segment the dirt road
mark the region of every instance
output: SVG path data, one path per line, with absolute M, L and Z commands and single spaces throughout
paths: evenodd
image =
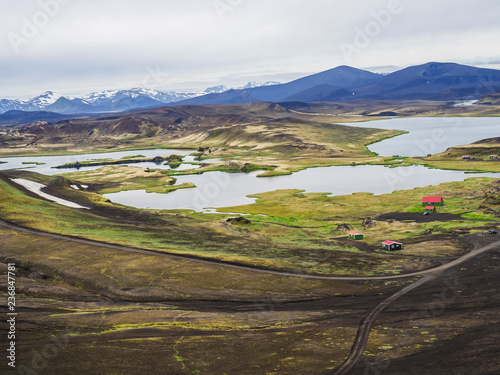
M 365 349 L 372 326 L 383 311 L 402 296 L 423 285 L 435 279 L 443 272 L 458 266 L 484 253 L 500 249 L 500 239 L 487 245 L 481 245 L 478 237 L 475 238 L 475 249 L 464 255 L 447 263 L 434 268 L 403 275 L 373 276 L 327 276 L 302 274 L 261 269 L 213 260 L 196 258 L 189 256 L 176 255 L 163 252 L 130 247 L 56 234 L 43 232 L 0 220 L 0 226 L 32 234 L 79 243 L 153 256 L 159 256 L 177 259 L 186 259 L 207 264 L 220 265 L 232 268 L 261 273 L 290 277 L 298 277 L 306 279 L 321 280 L 350 281 L 389 280 L 400 279 L 406 279 L 414 277 L 423 277 L 416 281 L 406 286 L 377 305 L 360 323 L 357 334 L 348 359 L 338 368 L 327 374 L 339 375 L 348 374 L 361 357 Z
M 382 311 L 402 296 L 419 287 L 439 277 L 442 272 L 457 266 L 479 255 L 492 250 L 496 250 L 500 248 L 500 240 L 493 243 L 485 246 L 479 247 L 459 258 L 441 266 L 431 269 L 419 272 L 419 275 L 426 275 L 416 282 L 406 286 L 399 291 L 383 301 L 370 311 L 369 315 L 361 321 L 356 337 L 349 356 L 341 366 L 332 372 L 327 373 L 333 375 L 341 375 L 348 374 L 361 357 L 365 349 L 372 326 Z M 477 248 L 478 242 L 475 243 Z
M 288 277 L 298 277 L 306 279 L 315 280 L 352 281 L 394 280 L 397 279 L 404 279 L 438 273 L 455 266 L 491 249 L 480 248 L 468 253 L 461 257 L 450 262 L 434 268 L 406 274 L 379 276 L 337 276 L 315 275 L 263 269 L 255 267 L 247 266 L 216 260 L 187 255 L 181 255 L 120 245 L 107 243 L 98 241 L 40 231 L 4 221 L 0 219 L 0 226 L 32 234 L 84 244 L 103 247 L 118 250 L 137 253 L 146 255 L 168 257 L 175 259 L 189 260 L 199 262 L 206 264 L 221 265 L 236 269 Z M 500 240 L 496 244 L 500 245 Z

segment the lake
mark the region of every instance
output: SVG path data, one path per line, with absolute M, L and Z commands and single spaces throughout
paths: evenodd
M 400 118 L 354 123 L 344 123 L 344 125 L 372 128 L 405 130 L 410 133 L 376 143 L 369 146 L 370 150 L 382 156 L 402 155 L 415 157 L 444 152 L 448 147 L 469 144 L 487 138 L 500 137 L 500 117 L 490 117 L 474 118 L 460 117 L 446 118 L 442 117 L 428 118 Z
M 431 169 L 420 166 L 390 168 L 382 166 L 355 166 L 310 168 L 290 175 L 262 178 L 255 177 L 262 172 L 242 173 L 210 172 L 200 175 L 176 176 L 178 184 L 193 182 L 197 188 L 184 189 L 165 194 L 147 193 L 143 190 L 122 192 L 105 195 L 114 202 L 139 208 L 170 209 L 191 209 L 201 212 L 206 212 L 208 208 L 218 208 L 255 203 L 255 198 L 246 197 L 249 195 L 282 189 L 298 189 L 307 192 L 320 192 L 335 195 L 343 195 L 358 192 L 367 192 L 379 194 L 454 181 L 461 181 L 468 177 L 500 177 L 494 173 L 468 174 L 462 171 L 451 171 Z M 384 156 L 391 156 L 395 154 L 406 156 L 422 156 L 443 151 L 452 146 L 466 144 L 486 138 L 499 136 L 499 118 L 398 118 L 394 119 L 359 123 L 351 123 L 346 125 L 364 127 L 406 130 L 410 133 L 371 145 L 369 149 Z M 155 149 L 81 155 L 0 158 L 8 163 L 0 165 L 0 170 L 16 168 L 27 169 L 48 175 L 74 171 L 75 169 L 61 170 L 50 167 L 81 161 L 107 158 L 120 159 L 125 156 L 142 155 L 147 157 L 164 156 L 175 154 L 186 156 L 184 162 L 193 162 L 194 158 L 189 150 L 175 150 Z M 152 163 L 130 164 L 135 167 L 168 169 L 171 167 Z M 47 164 L 37 166 L 23 165 L 22 162 L 42 162 Z M 179 169 L 191 169 L 197 166 L 182 164 Z M 79 170 L 93 170 L 101 167 L 84 167 Z M 212 159 L 204 162 L 215 162 L 219 160 Z
M 433 154 L 444 151 L 449 147 L 471 143 L 482 139 L 500 136 L 500 117 L 468 118 L 455 117 L 451 118 L 438 117 L 434 118 L 398 118 L 355 123 L 344 123 L 347 125 L 360 127 L 405 130 L 411 133 L 382 141 L 369 146 L 369 149 L 383 156 L 391 156 L 395 154 L 403 156 L 425 156 L 429 153 Z M 154 149 L 149 150 L 121 151 L 106 153 L 100 153 L 81 155 L 55 156 L 40 156 L 0 158 L 0 161 L 7 161 L 7 164 L 0 164 L 0 170 L 19 168 L 32 170 L 42 174 L 51 175 L 74 171 L 70 169 L 66 170 L 53 169 L 52 167 L 65 164 L 105 158 L 120 159 L 125 156 L 142 155 L 146 157 L 165 156 L 172 154 L 186 156 L 184 161 L 188 163 L 194 161 L 194 157 L 189 156 L 195 150 Z M 170 167 L 153 163 L 141 163 L 140 166 L 145 168 L 170 169 Z M 41 162 L 47 164 L 38 166 L 30 165 L 23 165 L 22 162 Z M 183 164 L 177 170 L 193 169 L 193 165 Z M 93 170 L 101 167 L 84 167 L 80 170 Z M 202 161 L 207 163 L 219 161 L 214 159 Z
M 104 153 L 99 153 L 80 155 L 52 156 L 41 156 L 19 157 L 0 158 L 0 161 L 5 161 L 8 163 L 0 164 L 0 170 L 15 169 L 23 169 L 47 175 L 52 175 L 78 171 L 74 168 L 68 169 L 55 169 L 54 167 L 68 163 L 72 163 L 100 159 L 122 159 L 123 157 L 141 155 L 145 157 L 166 156 L 173 154 L 185 156 L 184 162 L 194 162 L 195 156 L 190 156 L 195 150 L 152 149 L 147 150 L 123 151 Z M 155 169 L 172 169 L 167 165 L 160 163 L 147 162 L 138 164 L 133 163 L 129 164 L 131 166 Z M 182 164 L 175 170 L 184 170 L 197 168 L 197 165 Z M 78 170 L 82 171 L 95 170 L 103 167 L 101 166 L 95 166 L 93 167 L 83 167 Z M 46 163 L 43 165 L 23 164 L 23 162 L 33 162 Z
M 263 172 L 240 173 L 210 172 L 200 175 L 178 176 L 176 185 L 191 181 L 197 188 L 183 189 L 166 194 L 147 193 L 143 190 L 121 192 L 104 195 L 114 202 L 139 208 L 166 209 L 191 209 L 203 213 L 208 208 L 218 208 L 255 203 L 255 198 L 246 197 L 249 195 L 283 189 L 299 189 L 308 192 L 316 192 L 329 193 L 333 195 L 343 195 L 359 192 L 367 192 L 379 194 L 454 181 L 460 181 L 470 177 L 500 177 L 499 173 L 468 174 L 464 172 L 432 169 L 420 166 L 390 168 L 382 166 L 366 165 L 362 166 L 340 166 L 312 168 L 297 172 L 290 175 L 260 178 L 255 176 Z

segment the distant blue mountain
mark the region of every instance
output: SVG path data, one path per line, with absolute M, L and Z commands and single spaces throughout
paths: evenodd
M 341 88 L 329 85 L 318 85 L 290 96 L 285 99 L 286 101 L 301 102 L 329 101 L 340 101 L 346 98 L 348 98 L 354 95 L 354 92 L 351 90 Z
M 66 114 L 103 113 L 128 111 L 134 109 L 142 109 L 155 108 L 164 106 L 166 104 L 147 96 L 138 96 L 136 97 L 123 97 L 117 100 L 108 100 L 103 103 L 94 103 L 90 104 L 78 98 L 70 99 L 63 97 L 59 98 L 56 102 L 46 107 L 48 111 Z
M 390 100 L 433 100 L 442 101 L 480 99 L 487 94 L 500 91 L 500 70 L 486 69 L 450 63 L 431 62 L 423 65 L 409 67 L 387 75 L 378 74 L 346 66 L 341 66 L 283 84 L 272 82 L 259 83 L 251 82 L 241 88 L 227 90 L 226 85 L 209 88 L 203 93 L 189 93 L 163 92 L 150 89 L 138 88 L 127 90 L 111 90 L 93 93 L 81 98 L 68 98 L 49 91 L 28 101 L 18 100 L 0 99 L 0 114 L 11 110 L 24 111 L 45 111 L 71 115 L 122 112 L 131 110 L 155 108 L 164 106 L 230 104 L 258 102 L 317 102 L 324 101 L 345 102 L 357 99 Z M 19 114 L 21 121 L 26 122 L 30 115 Z M 34 121 L 39 121 L 40 116 L 33 116 Z M 14 118 L 12 112 L 5 118 Z
M 425 100 L 454 100 L 479 99 L 485 94 L 500 90 L 500 70 L 486 69 L 450 63 L 437 63 L 433 62 L 407 68 L 388 75 L 381 75 L 345 66 L 341 66 L 327 71 L 306 77 L 285 84 L 244 90 L 230 90 L 220 94 L 210 94 L 179 102 L 172 105 L 197 104 L 222 104 L 243 103 L 261 101 L 281 102 L 292 101 L 312 102 L 319 101 L 349 101 L 357 99 Z
M 437 100 L 480 99 L 483 95 L 500 90 L 500 70 L 486 69 L 450 63 L 439 63 L 433 62 L 404 69 L 385 76 L 379 80 L 356 90 L 355 98 L 388 99 L 414 99 Z
M 23 124 L 32 123 L 40 121 L 54 122 L 76 117 L 73 115 L 65 115 L 57 113 L 45 111 L 25 111 L 11 110 L 0 115 L 0 125 L 5 124 Z
M 0 99 L 0 114 L 10 110 L 29 111 L 47 111 L 65 114 L 100 113 L 121 112 L 136 109 L 145 109 L 158 107 L 210 93 L 220 93 L 228 90 L 227 86 L 218 86 L 207 89 L 203 92 L 180 93 L 171 91 L 165 92 L 152 89 L 140 88 L 135 88 L 128 90 L 108 90 L 100 92 L 95 92 L 80 98 L 71 98 L 59 95 L 51 91 L 46 92 L 29 100 L 11 99 Z M 240 89 L 245 89 L 280 84 L 277 82 L 269 81 L 260 83 L 254 82 L 250 82 Z
M 29 111 L 47 111 L 65 114 L 100 113 L 117 112 L 126 111 L 132 109 L 139 109 L 163 106 L 169 103 L 190 98 L 201 95 L 203 93 L 189 93 L 163 92 L 151 89 L 137 88 L 129 90 L 109 90 L 102 92 L 95 92 L 81 98 L 70 98 L 62 96 L 50 91 L 29 100 L 9 99 L 0 99 L 0 113 L 4 113 L 10 110 Z
M 60 97 L 57 101 L 50 105 L 46 107 L 46 110 L 63 114 L 68 114 L 87 113 L 98 112 L 98 109 L 93 109 L 90 105 L 85 103 L 80 99 L 69 99 L 64 97 Z
M 352 94 L 351 90 L 357 87 L 372 83 L 384 77 L 378 74 L 346 66 L 340 66 L 333 69 L 306 77 L 284 84 L 239 90 L 231 90 L 218 94 L 210 94 L 179 102 L 174 105 L 191 104 L 189 105 L 206 104 L 225 104 L 244 103 L 262 101 L 280 102 L 281 101 L 293 101 L 294 97 L 299 98 L 303 95 L 315 102 L 318 97 L 324 97 L 325 89 L 325 85 L 332 86 L 334 91 L 341 89 L 345 90 L 344 96 L 348 96 Z M 317 97 L 313 94 L 315 89 L 319 91 Z

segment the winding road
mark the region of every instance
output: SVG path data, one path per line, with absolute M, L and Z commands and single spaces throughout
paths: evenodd
M 360 359 L 365 349 L 372 326 L 382 311 L 399 298 L 413 290 L 435 279 L 443 272 L 458 266 L 480 255 L 490 251 L 500 249 L 500 240 L 484 246 L 478 246 L 478 240 L 474 250 L 448 263 L 433 268 L 407 274 L 382 276 L 331 276 L 313 275 L 278 271 L 234 264 L 216 260 L 198 258 L 186 255 L 179 255 L 158 251 L 142 249 L 81 238 L 45 232 L 20 226 L 0 219 L 0 226 L 11 229 L 32 234 L 83 244 L 136 253 L 147 255 L 168 257 L 175 259 L 189 260 L 206 264 L 216 265 L 249 271 L 288 277 L 299 277 L 304 279 L 319 280 L 350 281 L 386 280 L 405 279 L 415 277 L 423 277 L 417 281 L 406 286 L 377 305 L 361 322 L 349 356 L 340 367 L 326 374 L 333 375 L 340 375 L 347 374 Z
M 237 269 L 268 274 L 287 277 L 299 277 L 304 279 L 317 280 L 348 281 L 362 281 L 385 280 L 404 279 L 438 273 L 464 262 L 478 255 L 491 250 L 491 246 L 494 248 L 493 244 L 486 248 L 480 248 L 472 251 L 450 262 L 437 267 L 416 272 L 396 275 L 376 276 L 339 276 L 315 275 L 274 270 L 264 269 L 250 266 L 246 266 L 218 260 L 204 258 L 188 255 L 182 255 L 159 251 L 144 249 L 109 243 L 77 237 L 46 232 L 20 226 L 0 219 L 0 226 L 32 234 L 89 245 L 142 254 L 167 257 L 174 259 L 189 260 L 206 264 L 217 265 Z M 494 243 L 500 246 L 500 240 Z
M 343 364 L 335 370 L 326 374 L 330 375 L 341 375 L 348 374 L 361 357 L 365 349 L 373 323 L 374 323 L 383 310 L 402 296 L 419 287 L 439 277 L 442 272 L 455 267 L 477 256 L 492 250 L 498 250 L 500 247 L 500 240 L 488 245 L 480 247 L 451 262 L 435 268 L 418 272 L 424 277 L 413 283 L 408 285 L 400 290 L 377 305 L 361 322 L 353 345 L 349 356 Z

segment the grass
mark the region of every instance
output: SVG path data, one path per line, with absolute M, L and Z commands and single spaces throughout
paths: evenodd
M 420 259 L 414 259 L 409 263 L 405 257 L 379 251 L 380 242 L 389 238 L 414 243 L 421 237 L 440 234 L 449 235 L 458 229 L 483 228 L 493 217 L 489 214 L 484 215 L 478 207 L 485 204 L 494 209 L 498 208 L 479 199 L 489 189 L 496 188 L 491 179 L 475 179 L 377 196 L 364 193 L 333 197 L 318 193 L 306 194 L 296 190 L 284 190 L 255 195 L 258 202 L 252 205 L 226 208 L 219 211 L 248 213 L 249 225 L 231 225 L 220 221 L 224 214 L 208 215 L 191 212 L 138 210 L 112 205 L 98 194 L 67 189 L 72 180 L 67 180 L 56 177 L 51 178 L 31 173 L 29 178 L 50 186 L 63 198 L 95 207 L 92 211 L 74 210 L 26 196 L 5 181 L 0 182 L 0 194 L 9 198 L 0 202 L 2 218 L 45 231 L 72 235 L 126 245 L 264 267 L 304 272 L 372 275 L 385 273 L 392 274 L 430 265 L 427 254 Z M 475 215 L 454 221 L 426 223 L 388 223 L 381 221 L 377 227 L 364 230 L 360 224 L 366 216 L 374 217 L 385 212 L 399 211 L 404 212 L 421 211 L 420 197 L 433 194 L 443 194 L 446 203 L 445 212 Z M 371 253 L 359 248 L 357 243 L 339 241 L 345 234 L 333 231 L 337 225 L 345 222 L 351 224 L 366 234 L 365 246 L 370 246 Z M 440 249 L 449 254 L 451 245 L 447 242 L 436 246 L 432 255 L 439 256 Z M 96 171 L 89 171 L 88 181 L 94 180 Z M 167 177 L 157 171 L 159 181 Z M 79 183 L 87 183 L 77 173 Z M 138 185 L 144 183 L 139 176 Z M 119 180 L 121 175 L 117 174 L 114 179 Z M 463 250 L 457 245 L 456 252 Z
M 413 158 L 409 159 L 410 163 L 423 165 L 430 168 L 454 170 L 464 170 L 474 172 L 500 172 L 500 162 L 494 159 L 489 159 L 489 155 L 500 154 L 500 145 L 497 139 L 494 138 L 488 141 L 478 142 L 469 145 L 450 147 L 445 152 L 424 158 Z M 475 160 L 462 160 L 462 155 L 471 155 Z
M 473 173 L 500 173 L 500 162 L 482 161 L 467 161 L 459 159 L 453 160 L 445 160 L 433 159 L 429 160 L 426 158 L 424 159 L 410 158 L 409 161 L 412 164 L 418 165 L 422 165 L 429 168 L 436 169 L 450 170 L 469 171 Z
M 303 224 L 311 224 L 311 222 L 340 221 L 356 222 L 367 216 L 376 216 L 382 213 L 395 211 L 410 212 L 422 212 L 421 197 L 427 195 L 441 194 L 445 198 L 446 212 L 455 213 L 463 213 L 481 206 L 481 201 L 482 191 L 495 180 L 487 178 L 469 178 L 464 181 L 445 183 L 440 185 L 395 192 L 390 194 L 376 195 L 369 193 L 355 193 L 350 195 L 329 197 L 327 193 L 304 193 L 298 190 L 282 190 L 254 195 L 250 196 L 258 198 L 257 202 L 251 205 L 225 208 L 219 209 L 220 212 L 238 212 L 254 214 L 263 214 L 275 217 L 300 218 Z M 476 200 L 472 201 L 465 198 L 475 196 Z M 340 220 L 332 220 L 335 216 Z
M 125 156 L 121 159 L 131 159 L 142 158 L 146 158 L 146 156 L 139 154 L 140 155 Z
M 385 297 L 373 295 L 376 283 L 342 283 L 282 277 L 185 260 L 143 255 L 48 238 L 0 228 L 1 259 L 16 261 L 24 275 L 18 284 L 25 318 L 31 324 L 24 336 L 25 342 L 42 342 L 67 327 L 79 327 L 80 331 L 59 357 L 50 361 L 48 372 L 74 373 L 76 368 L 81 372 L 124 373 L 138 367 L 145 373 L 158 373 L 158 353 L 162 354 L 161 372 L 182 374 L 203 373 L 239 374 L 320 373 L 340 365 L 350 350 L 359 322 L 367 310 Z M 432 257 L 455 256 L 464 249 L 458 240 L 460 236 L 489 227 L 496 218 L 485 209 L 500 210 L 498 186 L 493 179 L 475 179 L 383 195 L 357 194 L 338 197 L 288 190 L 259 194 L 257 204 L 226 209 L 249 214 L 250 224 L 232 225 L 222 222 L 229 214 L 205 215 L 187 211 L 134 210 L 106 202 L 98 193 L 142 188 L 154 191 L 173 189 L 174 172 L 128 170 L 121 167 L 50 177 L 24 172 L 9 172 L 9 176 L 28 178 L 48 185 L 51 193 L 76 202 L 93 206 L 91 211 L 72 210 L 24 194 L 0 172 L 0 217 L 42 230 L 152 249 L 265 267 L 303 272 L 376 275 L 413 271 L 434 265 Z M 353 144 L 340 127 L 332 131 L 322 124 L 293 126 L 266 122 L 263 128 L 242 126 L 242 134 L 233 126 L 229 135 L 215 132 L 209 135 L 219 149 L 213 156 L 240 156 L 237 165 L 210 165 L 195 173 L 212 170 L 240 171 L 244 168 L 267 169 L 265 173 L 283 174 L 313 166 L 371 163 L 395 164 L 390 158 L 376 158 L 363 147 L 370 137 L 381 137 L 380 133 L 352 134 Z M 375 329 L 370 336 L 365 359 L 396 350 L 401 356 L 415 353 L 448 336 L 425 327 L 411 331 L 394 328 L 385 332 Z M 460 214 L 456 221 L 424 223 L 379 221 L 375 228 L 361 228 L 363 218 L 389 212 L 421 212 L 421 195 L 443 195 L 447 204 L 442 212 Z M 340 223 L 350 223 L 367 235 L 366 241 L 348 242 L 345 233 L 333 231 Z M 389 238 L 404 240 L 405 248 L 396 254 L 379 251 L 379 240 Z M 19 361 L 30 364 L 33 351 L 19 349 Z M 67 186 L 74 181 L 89 185 L 89 191 L 75 191 Z M 270 139 L 272 144 L 260 149 L 259 142 Z M 280 137 L 273 139 L 272 127 L 277 127 Z M 312 300 L 312 310 L 302 303 Z M 300 303 L 289 303 L 280 309 L 279 301 Z M 320 306 L 331 301 L 333 308 Z M 193 303 L 210 301 L 207 306 Z M 398 345 L 404 337 L 404 348 Z
M 43 344 L 50 338 L 65 343 L 68 336 L 72 338 L 64 349 L 64 355 L 53 359 L 47 371 L 57 368 L 60 373 L 91 372 L 97 367 L 100 373 L 128 373 L 132 359 L 143 372 L 151 364 L 157 365 L 158 352 L 167 353 L 161 365 L 161 372 L 182 373 L 180 359 L 190 373 L 213 371 L 232 373 L 243 363 L 270 369 L 278 362 L 283 369 L 314 365 L 321 369 L 330 364 L 330 360 L 341 360 L 355 334 L 355 328 L 337 328 L 338 324 L 323 324 L 324 319 L 332 320 L 330 310 L 309 312 L 301 309 L 280 311 L 280 305 L 286 302 L 309 301 L 321 298 L 350 298 L 355 294 L 369 293 L 374 287 L 366 284 L 346 283 L 289 278 L 176 259 L 148 256 L 81 244 L 72 244 L 68 242 L 11 230 L 0 227 L 0 238 L 5 245 L 0 250 L 1 258 L 14 260 L 19 268 L 19 299 L 26 320 L 30 321 L 30 331 L 25 331 L 24 342 Z M 19 360 L 25 363 L 32 355 L 31 346 L 28 350 L 23 347 L 18 350 Z M 21 270 L 28 269 L 50 277 L 34 281 Z M 218 309 L 225 304 L 239 308 Z M 323 353 L 326 349 L 330 353 L 326 362 Z M 101 272 L 105 267 L 111 279 Z
M 367 144 L 398 135 L 401 131 L 352 127 L 323 122 L 313 117 L 306 120 L 290 118 L 266 119 L 253 123 L 217 125 L 210 127 L 191 127 L 177 138 L 158 140 L 155 136 L 137 139 L 137 146 L 149 146 L 149 142 L 158 141 L 157 147 L 210 147 L 210 151 L 198 152 L 201 158 L 236 158 L 227 162 L 204 165 L 200 168 L 186 171 L 147 170 L 122 166 L 107 166 L 94 171 L 67 173 L 59 183 L 48 177 L 30 174 L 31 178 L 46 184 L 63 198 L 94 206 L 91 212 L 64 210 L 52 203 L 37 204 L 38 200 L 13 192 L 12 187 L 4 182 L 3 191 L 12 198 L 0 203 L 3 216 L 39 229 L 128 245 L 272 268 L 289 269 L 320 273 L 360 274 L 395 273 L 429 265 L 430 261 L 423 256 L 405 265 L 406 257 L 379 252 L 380 240 L 391 239 L 418 242 L 419 237 L 431 234 L 450 234 L 456 229 L 483 227 L 494 215 L 480 210 L 480 197 L 490 180 L 482 180 L 417 189 L 379 196 L 361 193 L 342 197 L 329 197 L 325 194 L 305 194 L 299 191 L 287 190 L 256 195 L 258 201 L 253 205 L 223 209 L 216 215 L 206 215 L 185 211 L 170 211 L 139 210 L 113 205 L 99 194 L 131 190 L 166 193 L 179 188 L 190 188 L 191 184 L 175 185 L 175 176 L 209 171 L 244 172 L 263 170 L 262 176 L 288 174 L 305 168 L 335 165 L 381 164 L 390 166 L 411 164 L 417 162 L 404 157 L 401 163 L 393 158 L 375 157 L 366 148 Z M 390 212 L 421 212 L 421 195 L 429 195 L 434 190 L 443 195 L 448 204 L 446 212 L 464 215 L 453 222 L 434 226 L 408 222 L 387 223 L 382 221 L 377 227 L 364 230 L 360 225 L 364 218 Z M 344 222 L 366 232 L 367 238 L 362 245 L 340 240 L 345 234 L 331 231 Z M 241 226 L 220 222 L 228 215 L 223 212 L 248 212 L 252 224 Z M 73 191 L 67 187 L 72 182 L 89 185 L 88 191 Z M 450 253 L 448 244 L 435 245 L 437 256 L 441 248 Z M 123 159 L 116 162 L 126 162 L 139 159 Z M 203 130 L 204 137 L 200 141 L 199 132 Z M 96 161 L 109 164 L 115 160 Z M 486 204 L 496 209 L 496 204 Z
M 66 164 L 54 167 L 52 168 L 63 169 L 75 168 L 86 167 L 102 166 L 111 165 L 119 165 L 137 163 L 153 162 L 155 158 L 145 158 L 126 157 L 117 160 L 109 159 L 94 159 L 89 161 L 85 161 L 73 163 L 66 163 Z M 161 158 L 166 160 L 167 158 Z
M 189 216 L 151 211 L 141 211 L 122 208 L 112 209 L 100 196 L 67 189 L 65 198 L 75 201 L 90 203 L 103 206 L 98 210 L 110 210 L 103 217 L 95 211 L 73 210 L 44 201 L 26 196 L 6 182 L 1 180 L 0 189 L 1 195 L 9 198 L 1 202 L 2 218 L 44 231 L 65 234 L 131 246 L 196 256 L 271 268 L 294 269 L 301 267 L 306 271 L 314 266 L 323 272 L 333 272 L 335 265 L 324 263 L 325 257 L 346 258 L 343 262 L 347 262 L 344 245 L 331 247 L 320 251 L 315 247 L 303 248 L 300 244 L 286 243 L 269 243 L 268 239 L 248 237 L 219 224 L 218 218 L 214 220 L 213 216 L 194 214 Z M 39 176 L 38 181 L 50 185 L 50 182 Z M 111 214 L 112 218 L 106 218 Z
M 164 170 L 150 170 L 137 167 L 119 166 L 108 166 L 92 171 L 75 172 L 62 174 L 65 178 L 84 184 L 94 185 L 96 191 L 102 194 L 131 190 L 146 190 L 147 192 L 164 193 L 183 188 L 193 187 L 192 184 L 175 185 L 175 178 L 169 176 L 170 171 Z
M 499 202 L 489 203 L 485 198 L 485 191 L 499 188 L 494 179 L 482 178 L 471 178 L 461 182 L 452 182 L 435 186 L 391 193 L 377 196 L 366 193 L 360 193 L 344 196 L 327 197 L 327 194 L 315 193 L 305 194 L 297 190 L 283 190 L 254 195 L 257 199 L 256 203 L 251 205 L 222 208 L 218 212 L 238 212 L 254 215 L 249 217 L 255 224 L 255 233 L 277 237 L 282 241 L 292 240 L 312 242 L 314 237 L 324 240 L 329 237 L 346 236 L 343 232 L 330 233 L 338 224 L 347 223 L 366 234 L 365 243 L 378 249 L 382 240 L 393 239 L 413 243 L 419 239 L 429 235 L 445 235 L 440 244 L 433 242 L 433 250 L 429 255 L 438 256 L 442 250 L 448 254 L 452 245 L 458 253 L 463 250 L 459 245 L 446 242 L 446 235 L 451 235 L 457 230 L 461 231 L 491 225 L 496 219 L 493 214 L 484 214 L 484 207 L 495 210 L 500 208 Z M 367 229 L 360 226 L 365 217 L 376 217 L 384 213 L 396 212 L 421 213 L 423 209 L 420 202 L 424 195 L 443 195 L 446 205 L 440 212 L 462 215 L 455 220 L 441 222 L 421 223 L 399 221 L 391 223 L 379 220 L 378 227 Z M 276 227 L 264 227 L 269 222 L 307 228 L 303 229 Z M 260 214 L 268 215 L 267 217 L 257 216 Z
M 81 322 L 95 322 L 95 317 L 110 312 L 106 316 L 107 322 L 113 325 L 124 324 L 131 315 L 136 317 L 136 324 L 141 324 L 145 320 L 157 319 L 169 317 L 178 322 L 187 321 L 178 318 L 183 312 L 175 302 L 150 306 L 136 301 L 153 302 L 175 300 L 207 300 L 220 301 L 230 290 L 231 300 L 252 302 L 272 299 L 277 302 L 305 298 L 309 299 L 321 296 L 345 296 L 373 289 L 372 285 L 292 278 L 258 273 L 180 259 L 151 256 L 82 244 L 77 244 L 2 228 L 0 228 L 0 238 L 6 241 L 0 252 L 4 258 L 17 260 L 18 266 L 27 266 L 49 276 L 47 281 L 36 280 L 48 296 L 58 293 L 57 285 L 69 284 L 78 289 L 96 293 L 103 293 L 107 296 L 120 299 L 106 304 L 72 305 L 51 314 L 52 319 L 77 319 Z M 219 318 L 217 324 L 245 326 L 233 320 L 232 314 L 228 314 L 222 322 Z M 200 314 L 206 323 L 213 319 L 205 314 Z M 7 241 L 14 235 L 17 241 Z M 43 297 L 35 292 L 35 297 Z M 46 284 L 53 281 L 55 285 Z

